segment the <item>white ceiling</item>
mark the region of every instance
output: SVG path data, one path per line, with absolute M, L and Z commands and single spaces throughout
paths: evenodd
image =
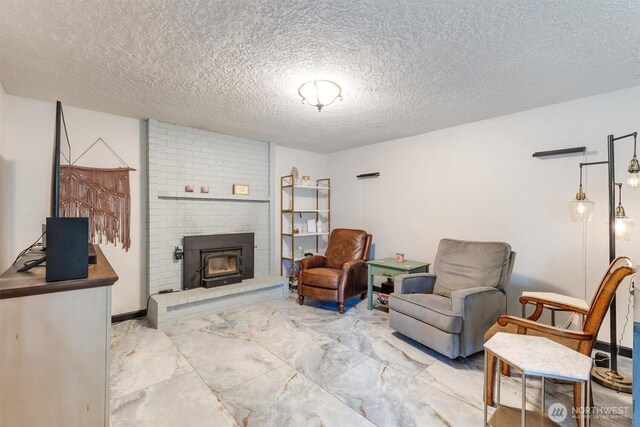
M 325 153 L 407 136 L 577 98 L 640 85 L 640 1 L 568 0 L 335 0 L 229 0 L 207 1 L 183 0 L 88 1 L 54 0 L 0 0 L 0 81 L 9 94 L 53 101 L 59 99 L 68 105 L 137 118 L 148 118 Z M 332 79 L 342 86 L 344 100 L 324 108 L 321 113 L 301 103 L 297 91 L 301 83 L 314 78 Z

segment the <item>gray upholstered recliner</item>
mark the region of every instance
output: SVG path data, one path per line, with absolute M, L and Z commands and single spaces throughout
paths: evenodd
M 389 296 L 389 325 L 400 333 L 421 343 L 451 358 L 461 356 L 466 357 L 483 349 L 485 332 L 494 324 L 499 316 L 506 313 L 506 297 L 504 290 L 509 281 L 513 267 L 515 256 L 509 244 L 500 242 L 479 242 L 444 239 L 440 242 L 434 265 L 433 274 L 425 273 L 403 275 L 395 277 L 395 292 Z

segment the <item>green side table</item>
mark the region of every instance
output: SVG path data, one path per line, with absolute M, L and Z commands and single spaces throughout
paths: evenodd
M 406 260 L 402 263 L 398 263 L 395 258 L 386 258 L 367 262 L 368 268 L 368 308 L 369 310 L 373 309 L 373 286 L 374 276 L 383 276 L 389 278 L 393 278 L 398 275 L 414 273 L 424 273 L 429 271 L 430 263 L 426 263 L 417 261 Z

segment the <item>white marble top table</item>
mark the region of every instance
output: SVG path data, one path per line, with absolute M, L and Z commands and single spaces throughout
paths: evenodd
M 584 410 L 587 406 L 587 397 L 589 393 L 592 362 L 591 358 L 568 348 L 544 337 L 537 336 L 503 333 L 497 333 L 484 344 L 485 352 L 485 385 L 487 380 L 487 353 L 493 353 L 498 359 L 498 371 L 500 367 L 500 361 L 506 362 L 511 366 L 522 371 L 522 402 L 520 410 L 500 405 L 500 373 L 497 377 L 497 407 L 491 419 L 487 421 L 487 401 L 485 397 L 484 412 L 484 426 L 515 426 L 519 417 L 521 427 L 528 425 L 556 425 L 545 414 L 544 393 L 544 378 L 552 378 L 581 383 L 582 393 L 582 405 L 581 419 L 584 425 L 589 425 L 589 421 Z M 526 410 L 526 378 L 531 375 L 542 377 L 542 400 L 540 413 Z
M 550 292 L 523 292 L 521 296 L 526 297 L 536 298 L 568 305 L 574 306 L 588 311 L 590 307 L 585 300 L 564 295 Z
M 543 337 L 503 333 L 499 332 L 484 344 L 484 348 L 494 354 L 508 364 L 523 371 L 525 375 L 530 375 L 572 381 L 588 381 L 590 377 L 592 359 L 567 347 Z

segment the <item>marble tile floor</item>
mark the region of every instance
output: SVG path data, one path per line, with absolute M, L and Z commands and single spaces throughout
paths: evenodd
M 188 320 L 163 332 L 152 328 L 146 320 L 134 320 L 112 325 L 111 408 L 113 426 L 326 426 L 482 426 L 483 353 L 468 358 L 451 360 L 394 332 L 388 325 L 388 314 L 380 310 L 367 311 L 365 302 L 355 298 L 348 302 L 345 314 L 338 314 L 336 305 L 308 300 L 301 307 L 291 298 L 241 308 L 215 315 Z M 632 397 L 594 385 L 594 399 L 598 407 L 621 408 L 622 416 L 602 416 L 593 420 L 592 425 L 631 426 Z M 571 386 L 547 382 L 546 407 L 558 401 L 570 407 L 572 396 Z M 515 376 L 502 380 L 502 402 L 511 406 L 520 406 L 520 380 Z M 528 380 L 527 407 L 540 410 L 540 381 Z M 631 360 L 620 358 L 620 366 L 630 373 Z M 570 416 L 561 425 L 576 425 Z

